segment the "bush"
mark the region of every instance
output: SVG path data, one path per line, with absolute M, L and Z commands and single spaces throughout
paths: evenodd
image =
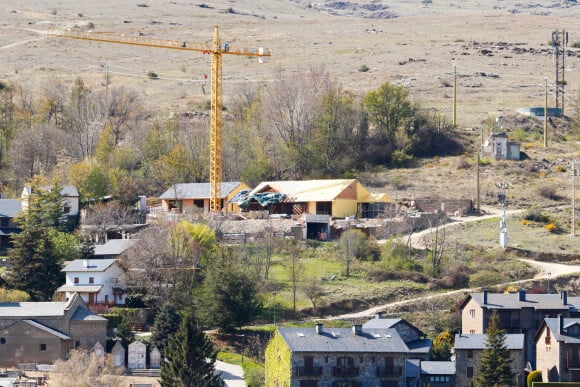
M 363 64 L 359 67 L 358 71 L 361 72 L 366 72 L 370 71 L 370 69 L 368 65 L 364 64 Z
M 541 382 L 543 381 L 542 376 L 542 371 L 540 370 L 535 370 L 531 372 L 530 373 L 527 378 L 527 387 L 532 387 L 534 382 Z
M 547 223 L 549 222 L 549 218 L 545 215 L 543 214 L 541 209 L 539 208 L 530 208 L 524 213 L 523 218 L 524 220 L 529 221 L 543 223 Z
M 493 271 L 489 271 L 485 270 L 487 271 L 483 271 L 475 273 L 470 276 L 469 283 L 470 287 L 484 287 L 500 283 L 504 280 L 504 276 L 500 273 Z
M 468 169 L 470 166 L 468 162 L 465 157 L 460 157 L 457 162 L 457 169 Z
M 545 186 L 538 188 L 537 193 L 541 196 L 547 199 L 554 200 L 560 200 L 561 196 L 556 193 L 556 189 L 554 187 L 550 186 Z
M 152 71 L 149 71 L 147 75 L 149 79 L 159 79 L 159 78 L 158 74 Z

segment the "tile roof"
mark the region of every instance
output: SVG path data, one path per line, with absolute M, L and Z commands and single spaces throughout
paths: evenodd
M 107 269 L 117 261 L 117 259 L 88 259 L 88 267 L 85 267 L 84 259 L 77 259 L 69 263 L 60 271 L 65 272 L 102 272 Z
M 263 182 L 251 191 L 250 195 L 270 190 L 281 193 L 286 194 L 285 202 L 305 202 L 328 201 L 333 201 L 356 180 L 352 179 L 332 179 L 328 180 L 312 180 L 290 181 L 277 181 Z
M 487 303 L 483 304 L 483 293 L 473 293 L 469 296 L 476 301 L 480 306 L 489 309 L 517 309 L 532 308 L 536 310 L 576 310 L 580 308 L 580 297 L 567 297 L 567 304 L 563 305 L 563 298 L 561 294 L 530 294 L 524 292 L 523 298 L 520 302 L 520 294 L 517 292 L 508 294 L 500 293 L 487 293 Z
M 180 184 L 176 184 L 165 191 L 159 198 L 162 199 L 210 199 L 210 183 L 182 183 Z M 224 198 L 237 188 L 243 182 L 222 182 L 220 188 L 220 198 Z
M 472 349 L 481 350 L 486 348 L 487 334 L 456 334 L 454 348 L 462 350 L 463 349 Z M 523 350 L 524 346 L 524 334 L 505 334 L 506 338 L 505 342 L 507 349 L 512 350 Z
M 135 239 L 109 239 L 105 244 L 95 245 L 94 252 L 94 256 L 111 255 L 119 255 L 133 246 L 139 241 Z
M 346 353 L 344 352 L 359 353 L 408 353 L 412 351 L 403 340 L 399 334 L 395 329 L 364 329 L 358 334 L 354 334 L 351 328 L 323 328 L 320 334 L 316 333 L 316 328 L 279 328 L 278 331 L 292 352 Z M 429 348 L 431 343 L 429 340 L 424 340 Z

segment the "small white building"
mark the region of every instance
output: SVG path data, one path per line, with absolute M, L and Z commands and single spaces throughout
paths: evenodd
M 68 216 L 75 217 L 79 215 L 79 193 L 76 187 L 72 186 L 63 186 L 60 193 L 63 198 L 63 213 Z M 28 208 L 28 200 L 32 192 L 32 186 L 24 186 L 21 196 L 22 205 L 22 209 Z M 50 191 L 51 187 L 42 187 L 42 188 Z
M 488 156 L 498 160 L 513 160 L 520 161 L 520 142 L 508 141 L 508 135 L 502 132 L 498 133 L 492 133 L 489 139 L 485 142 L 483 150 L 484 156 Z
M 84 302 L 90 305 L 96 304 L 117 305 L 125 305 L 125 294 L 126 274 L 124 269 L 120 265 L 117 259 L 79 259 L 73 261 L 66 265 L 62 271 L 66 273 L 66 284 L 57 289 L 58 292 L 65 292 L 67 300 L 71 298 L 74 293 L 79 293 Z

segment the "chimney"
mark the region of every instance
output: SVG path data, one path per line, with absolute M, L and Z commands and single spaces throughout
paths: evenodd
M 89 268 L 89 259 L 83 259 L 83 268 Z
M 483 291 L 483 305 L 486 305 L 487 303 L 488 293 L 487 288 L 484 288 Z
M 383 317 L 383 312 L 377 312 L 375 315 L 375 319 L 382 319 Z
M 558 314 L 558 324 L 559 334 L 563 334 L 564 332 L 564 321 L 562 314 Z
M 315 331 L 316 329 L 316 334 L 321 335 L 323 331 L 323 324 L 321 323 L 320 323 L 316 324 L 316 326 Z
M 526 291 L 522 289 L 518 291 L 519 297 L 519 301 L 526 301 Z
M 563 290 L 562 292 L 561 290 L 561 295 L 562 303 L 563 305 L 567 305 L 568 304 L 567 297 L 567 291 Z
M 362 334 L 362 325 L 358 324 L 354 324 L 352 328 L 352 331 L 354 335 L 358 335 Z

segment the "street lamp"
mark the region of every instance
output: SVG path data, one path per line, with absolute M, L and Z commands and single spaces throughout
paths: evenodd
M 276 300 L 275 302 L 276 291 L 272 291 L 271 294 L 272 294 L 273 306 L 273 318 L 274 326 L 276 326 Z

